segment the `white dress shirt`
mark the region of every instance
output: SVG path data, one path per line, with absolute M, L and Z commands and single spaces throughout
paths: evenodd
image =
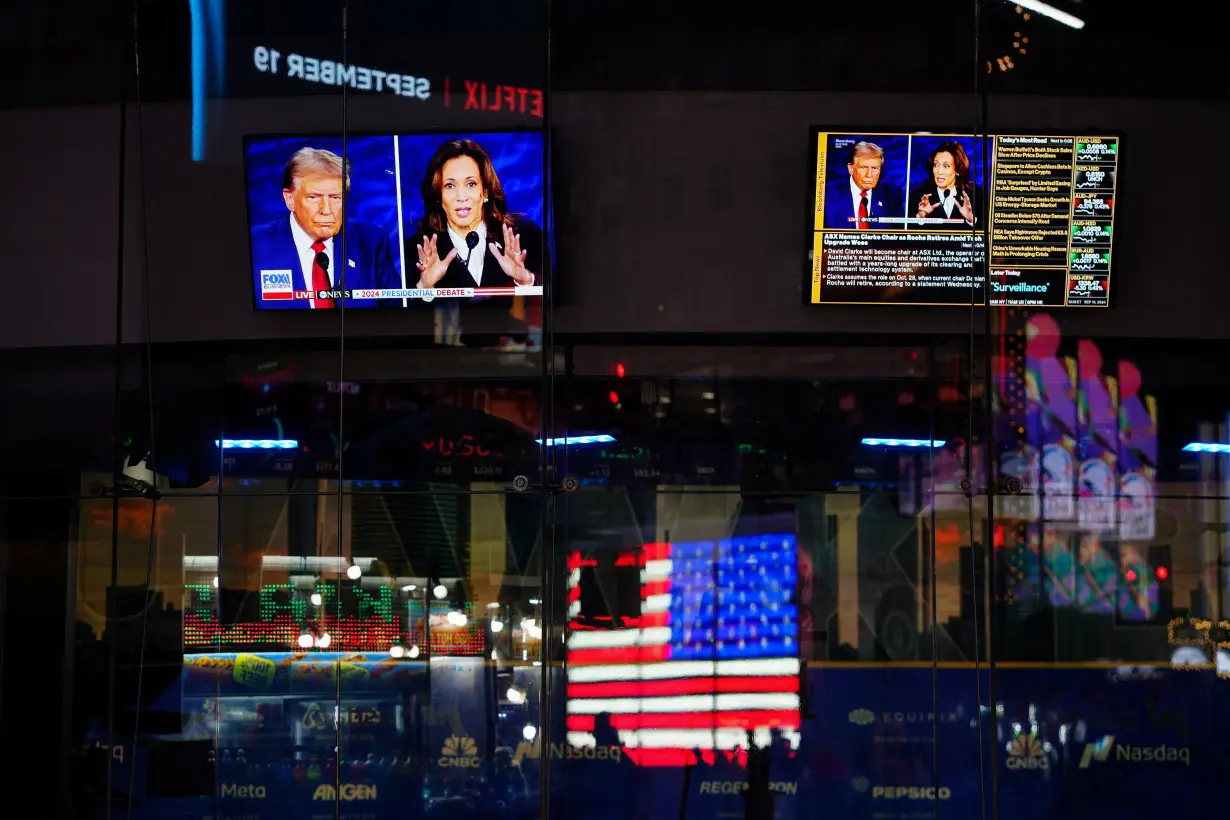
M 316 252 L 310 247 L 316 240 L 305 232 L 291 213 L 290 218 L 291 231 L 300 260 L 306 290 L 310 291 L 312 295 L 310 301 L 312 309 L 316 308 L 315 290 L 313 286 L 313 269 Z M 329 260 L 329 266 L 325 273 L 331 289 L 333 286 L 335 268 L 333 250 L 333 237 L 323 240 L 324 246 L 323 252 Z
M 944 210 L 945 218 L 953 218 L 953 213 L 956 208 L 957 200 L 955 189 L 951 187 L 950 188 L 938 190 L 941 198 L 941 204 Z
M 463 263 L 467 263 L 467 268 L 477 287 L 481 284 L 487 243 L 487 229 L 485 223 L 481 222 L 474 230 L 478 233 L 479 240 L 472 251 L 467 247 L 465 235 L 460 234 L 449 227 L 448 231 L 450 238 L 458 252 L 458 257 Z

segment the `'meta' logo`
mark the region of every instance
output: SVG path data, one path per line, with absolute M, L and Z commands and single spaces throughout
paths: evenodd
M 345 801 L 360 800 L 373 800 L 377 798 L 377 789 L 376 785 L 360 784 L 343 784 L 340 788 L 340 799 Z M 333 785 L 327 784 L 322 784 L 315 789 L 312 800 L 317 801 L 333 801 L 337 799 L 337 793 Z
M 442 749 L 439 765 L 444 767 L 475 768 L 481 765 L 475 742 L 471 737 L 465 737 L 451 736 L 446 740 Z
M 261 280 L 261 295 L 263 300 L 278 299 L 293 299 L 293 284 L 291 270 L 262 270 L 260 274 Z
M 1008 745 L 1007 768 L 1016 770 L 1033 769 L 1047 769 L 1050 764 L 1041 742 L 1034 735 L 1023 735 L 1015 738 Z

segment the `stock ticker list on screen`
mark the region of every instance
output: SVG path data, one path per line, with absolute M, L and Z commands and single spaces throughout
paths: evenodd
M 990 303 L 997 306 L 1104 307 L 1109 305 L 1111 250 L 1119 138 L 1106 136 L 970 135 L 918 133 L 838 133 L 815 130 L 816 180 L 812 254 L 807 292 L 811 303 L 946 305 L 983 304 L 982 270 L 988 275 Z M 990 163 L 982 162 L 983 150 L 991 150 Z
M 1111 137 L 1054 137 L 996 135 L 991 208 L 991 302 L 997 305 L 1083 306 L 1108 307 L 1118 139 Z

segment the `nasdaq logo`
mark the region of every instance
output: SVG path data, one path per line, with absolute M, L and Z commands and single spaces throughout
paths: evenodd
M 1089 768 L 1093 762 L 1104 763 L 1110 761 L 1134 763 L 1169 764 L 1179 763 L 1190 767 L 1191 752 L 1189 747 L 1180 747 L 1163 744 L 1155 746 L 1140 746 L 1122 743 L 1116 744 L 1114 736 L 1107 736 L 1095 743 L 1086 744 L 1079 763 L 1079 768 Z

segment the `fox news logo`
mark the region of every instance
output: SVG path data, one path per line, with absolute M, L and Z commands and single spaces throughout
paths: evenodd
M 263 300 L 293 299 L 293 284 L 290 270 L 271 270 L 260 272 L 261 295 Z

